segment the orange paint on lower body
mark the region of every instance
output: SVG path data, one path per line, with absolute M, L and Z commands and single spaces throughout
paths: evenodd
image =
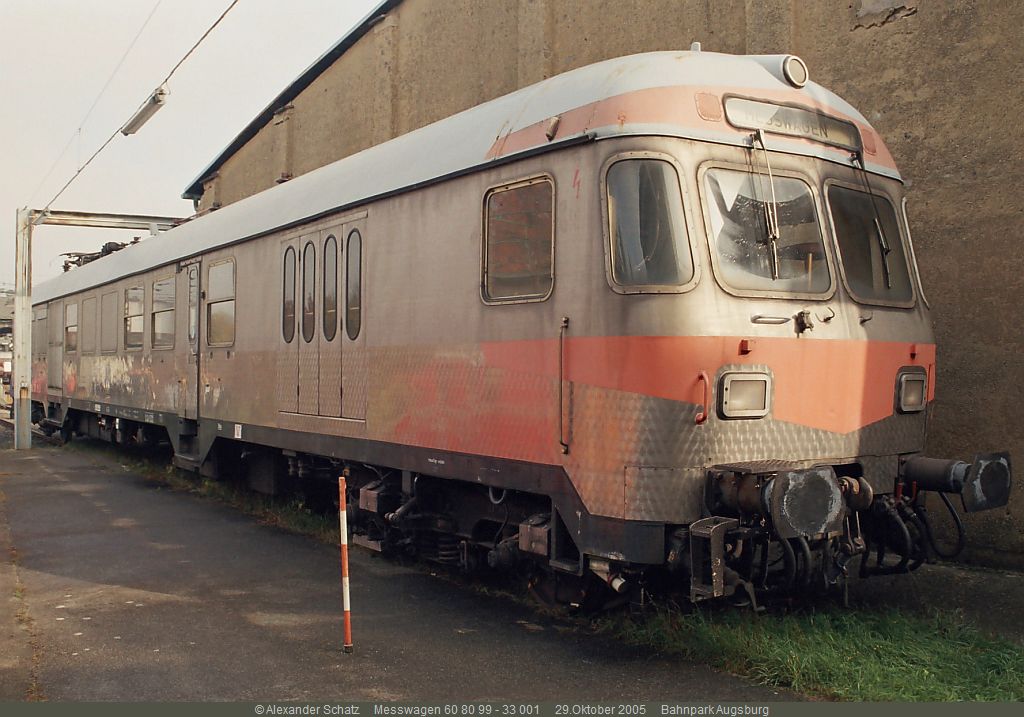
M 802 338 L 758 338 L 751 353 L 739 353 L 740 337 L 579 337 L 566 340 L 564 380 L 660 398 L 701 404 L 703 387 L 697 377 L 702 370 L 713 377 L 721 367 L 767 366 L 774 380 L 771 415 L 778 420 L 841 434 L 849 433 L 894 414 L 895 382 L 900 367 L 920 366 L 934 377 L 935 345 L 918 343 L 845 340 L 818 340 Z M 488 367 L 512 371 L 539 370 L 557 380 L 558 341 L 543 340 L 487 343 L 481 347 Z M 934 399 L 934 385 L 928 384 L 928 399 Z

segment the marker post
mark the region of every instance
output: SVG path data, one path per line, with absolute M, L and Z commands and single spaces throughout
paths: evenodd
M 348 537 L 346 501 L 346 479 L 343 474 L 339 479 L 339 517 L 340 539 L 341 574 L 342 593 L 344 616 L 344 639 L 343 650 L 347 653 L 353 653 L 351 625 L 349 582 Z

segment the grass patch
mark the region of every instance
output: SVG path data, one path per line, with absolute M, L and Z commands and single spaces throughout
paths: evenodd
M 639 618 L 620 616 L 598 622 L 598 629 L 628 642 L 701 661 L 769 685 L 789 688 L 809 695 L 842 700 L 887 701 L 1024 701 L 1024 648 L 1005 640 L 987 637 L 964 621 L 960 614 L 937 612 L 927 617 L 910 616 L 894 610 L 854 611 L 834 607 L 815 611 L 758 616 L 733 609 L 683 613 L 665 608 Z

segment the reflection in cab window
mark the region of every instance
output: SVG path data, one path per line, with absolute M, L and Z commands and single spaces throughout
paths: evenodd
M 230 259 L 210 265 L 207 276 L 207 343 L 212 346 L 226 346 L 234 343 L 235 331 L 235 267 L 234 260 Z
M 710 240 L 716 256 L 721 280 L 731 288 L 744 291 L 761 291 L 773 293 L 822 294 L 828 291 L 831 284 L 822 237 L 810 188 L 805 182 L 794 178 L 725 169 L 709 169 L 705 175 L 705 198 L 710 224 Z M 769 230 L 770 224 L 778 224 L 777 238 Z
M 486 241 L 484 263 L 484 299 L 493 301 L 530 299 L 543 299 L 551 292 L 553 281 L 553 184 L 546 179 L 492 191 L 486 200 Z
M 642 159 L 619 161 L 612 165 L 607 174 L 608 207 L 612 252 L 612 278 L 618 286 L 681 286 L 692 279 L 694 271 L 686 231 L 678 177 L 672 164 L 659 160 Z
M 174 344 L 175 286 L 175 277 L 170 277 L 153 282 L 152 306 L 151 339 L 153 348 L 172 348 Z
M 139 348 L 143 347 L 144 329 L 144 286 L 126 288 L 125 295 L 124 328 L 124 344 L 127 349 Z
M 302 267 L 302 313 L 301 328 L 303 340 L 308 343 L 312 341 L 315 331 L 315 249 L 312 242 L 308 242 L 303 250 Z
M 907 262 L 893 205 L 884 197 L 835 185 L 828 187 L 828 201 L 838 242 L 841 261 L 846 281 L 854 298 L 866 302 L 878 301 L 900 303 L 910 302 L 913 297 Z

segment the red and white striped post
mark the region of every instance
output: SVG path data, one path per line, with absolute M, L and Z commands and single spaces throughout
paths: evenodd
M 342 474 L 339 478 L 339 517 L 340 537 L 341 577 L 344 617 L 344 638 L 343 651 L 350 654 L 353 650 L 351 626 L 349 582 L 348 545 L 348 537 L 346 501 L 346 477 Z

